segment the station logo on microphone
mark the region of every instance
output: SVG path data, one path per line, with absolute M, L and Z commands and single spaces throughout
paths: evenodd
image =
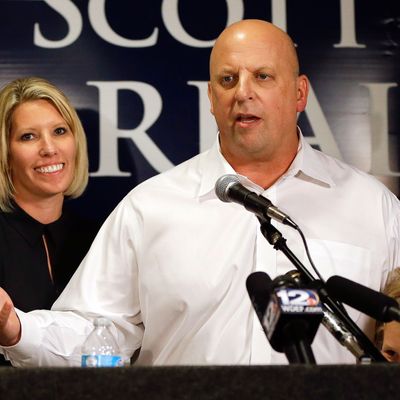
M 275 294 L 276 298 L 279 303 L 281 310 L 285 312 L 302 313 L 315 313 L 322 312 L 321 304 L 318 293 L 316 291 L 308 289 L 290 288 L 281 288 L 277 290 L 276 289 Z

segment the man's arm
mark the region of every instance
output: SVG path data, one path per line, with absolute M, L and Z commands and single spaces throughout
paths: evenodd
M 10 298 L 5 291 L 0 293 L 0 350 L 16 367 L 39 366 L 80 366 L 82 345 L 93 328 L 92 320 L 97 316 L 103 316 L 113 321 L 112 331 L 124 356 L 130 357 L 135 350 L 140 347 L 143 334 L 138 285 L 138 278 L 136 256 L 132 236 L 140 233 L 140 224 L 135 223 L 137 218 L 133 207 L 128 198 L 128 205 L 121 204 L 108 218 L 93 243 L 91 248 L 65 289 L 53 305 L 51 310 L 36 310 L 25 313 L 14 307 Z

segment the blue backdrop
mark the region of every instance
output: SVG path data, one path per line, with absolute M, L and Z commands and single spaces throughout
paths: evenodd
M 74 0 L 0 0 L 0 85 L 20 76 L 33 75 L 45 77 L 63 89 L 76 107 L 85 127 L 88 138 L 91 176 L 88 191 L 74 204 L 79 210 L 91 216 L 104 219 L 126 193 L 142 181 L 187 159 L 210 146 L 216 135 L 216 127 L 209 110 L 206 92 L 208 77 L 208 58 L 213 41 L 228 23 L 245 18 L 257 18 L 272 21 L 288 32 L 296 43 L 301 63 L 301 71 L 309 76 L 312 87 L 307 112 L 301 115 L 299 123 L 310 142 L 325 151 L 377 176 L 399 195 L 400 73 L 400 13 L 398 0 L 323 0 L 162 0 Z

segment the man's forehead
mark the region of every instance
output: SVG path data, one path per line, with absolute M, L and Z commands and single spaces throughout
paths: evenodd
M 245 47 L 237 49 L 226 49 L 216 52 L 211 59 L 211 67 L 220 70 L 232 68 L 247 67 L 253 69 L 266 68 L 270 68 L 279 61 L 279 55 L 277 50 L 264 46 L 256 47 Z
M 278 41 L 267 37 L 263 40 L 261 36 L 256 38 L 247 37 L 246 39 L 234 40 L 224 40 L 216 44 L 211 54 L 210 63 L 210 71 L 214 73 L 225 66 L 235 67 L 246 66 L 252 70 L 264 67 L 275 68 L 283 63 L 292 66 L 297 70 L 295 52 L 289 47 L 290 43 L 281 35 L 274 35 L 278 37 Z
M 252 62 L 248 60 L 246 62 L 238 63 L 231 62 L 223 63 L 215 65 L 214 69 L 215 69 L 216 73 L 221 73 L 228 72 L 237 71 L 241 69 L 245 69 L 251 71 L 259 71 L 263 70 L 268 71 L 274 68 L 272 63 L 269 63 L 262 59 L 260 62 Z

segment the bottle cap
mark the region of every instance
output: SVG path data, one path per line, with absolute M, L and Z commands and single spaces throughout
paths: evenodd
M 110 320 L 104 317 L 97 317 L 94 321 L 94 326 L 110 326 L 111 324 Z

